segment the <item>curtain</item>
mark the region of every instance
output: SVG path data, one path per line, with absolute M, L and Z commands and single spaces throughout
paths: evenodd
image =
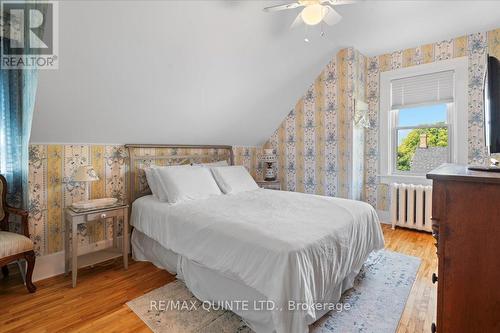
M 0 68 L 0 173 L 6 177 L 8 184 L 8 201 L 12 206 L 28 208 L 28 176 L 29 154 L 29 143 L 37 84 L 38 70 L 34 69 L 8 69 Z M 2 38 L 3 47 L 8 48 L 10 44 L 8 38 Z

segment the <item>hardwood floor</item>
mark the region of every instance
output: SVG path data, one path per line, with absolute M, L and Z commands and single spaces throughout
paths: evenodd
M 37 290 L 36 294 L 28 294 L 19 275 L 14 273 L 7 279 L 0 279 L 0 332 L 66 332 L 70 331 L 89 332 L 150 332 L 147 327 L 124 303 L 174 280 L 172 275 L 155 267 L 151 264 L 131 261 L 128 271 L 123 271 L 121 261 L 116 261 L 106 265 L 80 270 L 77 287 L 71 289 L 71 277 L 59 276 L 36 282 Z M 438 266 L 431 234 L 399 229 L 392 231 L 387 225 L 383 225 L 387 249 L 423 258 L 422 262 L 398 329 L 398 333 L 411 333 L 430 332 L 430 327 L 435 318 L 436 288 L 431 282 L 431 276 Z
M 422 332 L 429 333 L 431 329 L 432 322 L 435 322 L 437 291 L 436 285 L 432 284 L 431 279 L 432 273 L 437 272 L 437 264 L 436 247 L 434 246 L 435 240 L 429 233 L 400 229 L 392 230 L 387 225 L 383 225 L 386 248 L 390 250 L 422 258 L 421 265 L 401 319 L 399 325 L 397 333 L 418 333 Z

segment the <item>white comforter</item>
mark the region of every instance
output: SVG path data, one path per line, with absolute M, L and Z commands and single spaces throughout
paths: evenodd
M 287 311 L 288 300 L 312 304 L 316 302 L 337 302 L 338 295 L 331 294 L 353 269 L 359 269 L 370 252 L 383 248 L 384 240 L 375 210 L 368 204 L 356 201 L 291 192 L 258 189 L 233 195 L 224 195 L 172 205 L 157 201 L 146 210 L 132 208 L 132 224 L 140 231 L 170 250 L 228 277 L 236 278 L 266 296 L 281 308 L 272 312 L 276 332 L 308 332 L 306 316 L 317 318 L 313 308 L 303 311 Z

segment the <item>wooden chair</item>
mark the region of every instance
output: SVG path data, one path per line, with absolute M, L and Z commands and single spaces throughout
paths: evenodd
M 28 222 L 28 212 L 24 210 L 19 209 L 8 206 L 6 202 L 7 185 L 6 180 L 1 174 L 0 177 L 0 267 L 2 267 L 2 272 L 5 277 L 9 274 L 7 264 L 24 258 L 27 262 L 27 267 L 25 279 L 25 283 L 28 290 L 31 293 L 35 292 L 36 288 L 32 281 L 32 275 L 35 263 L 35 254 L 33 250 L 34 246 L 32 241 L 29 237 Z M 16 233 L 8 232 L 8 220 L 10 214 L 19 216 L 21 217 L 24 236 Z

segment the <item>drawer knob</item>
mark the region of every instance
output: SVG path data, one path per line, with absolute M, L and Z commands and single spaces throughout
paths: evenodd
M 432 333 L 436 333 L 437 332 L 437 328 L 435 323 L 432 323 L 431 327 L 431 331 Z
M 438 275 L 437 277 L 436 273 L 433 273 L 432 276 L 432 283 L 435 284 L 438 280 Z
M 107 215 L 105 214 L 107 213 L 102 213 L 100 217 L 102 218 L 100 219 L 105 219 Z

